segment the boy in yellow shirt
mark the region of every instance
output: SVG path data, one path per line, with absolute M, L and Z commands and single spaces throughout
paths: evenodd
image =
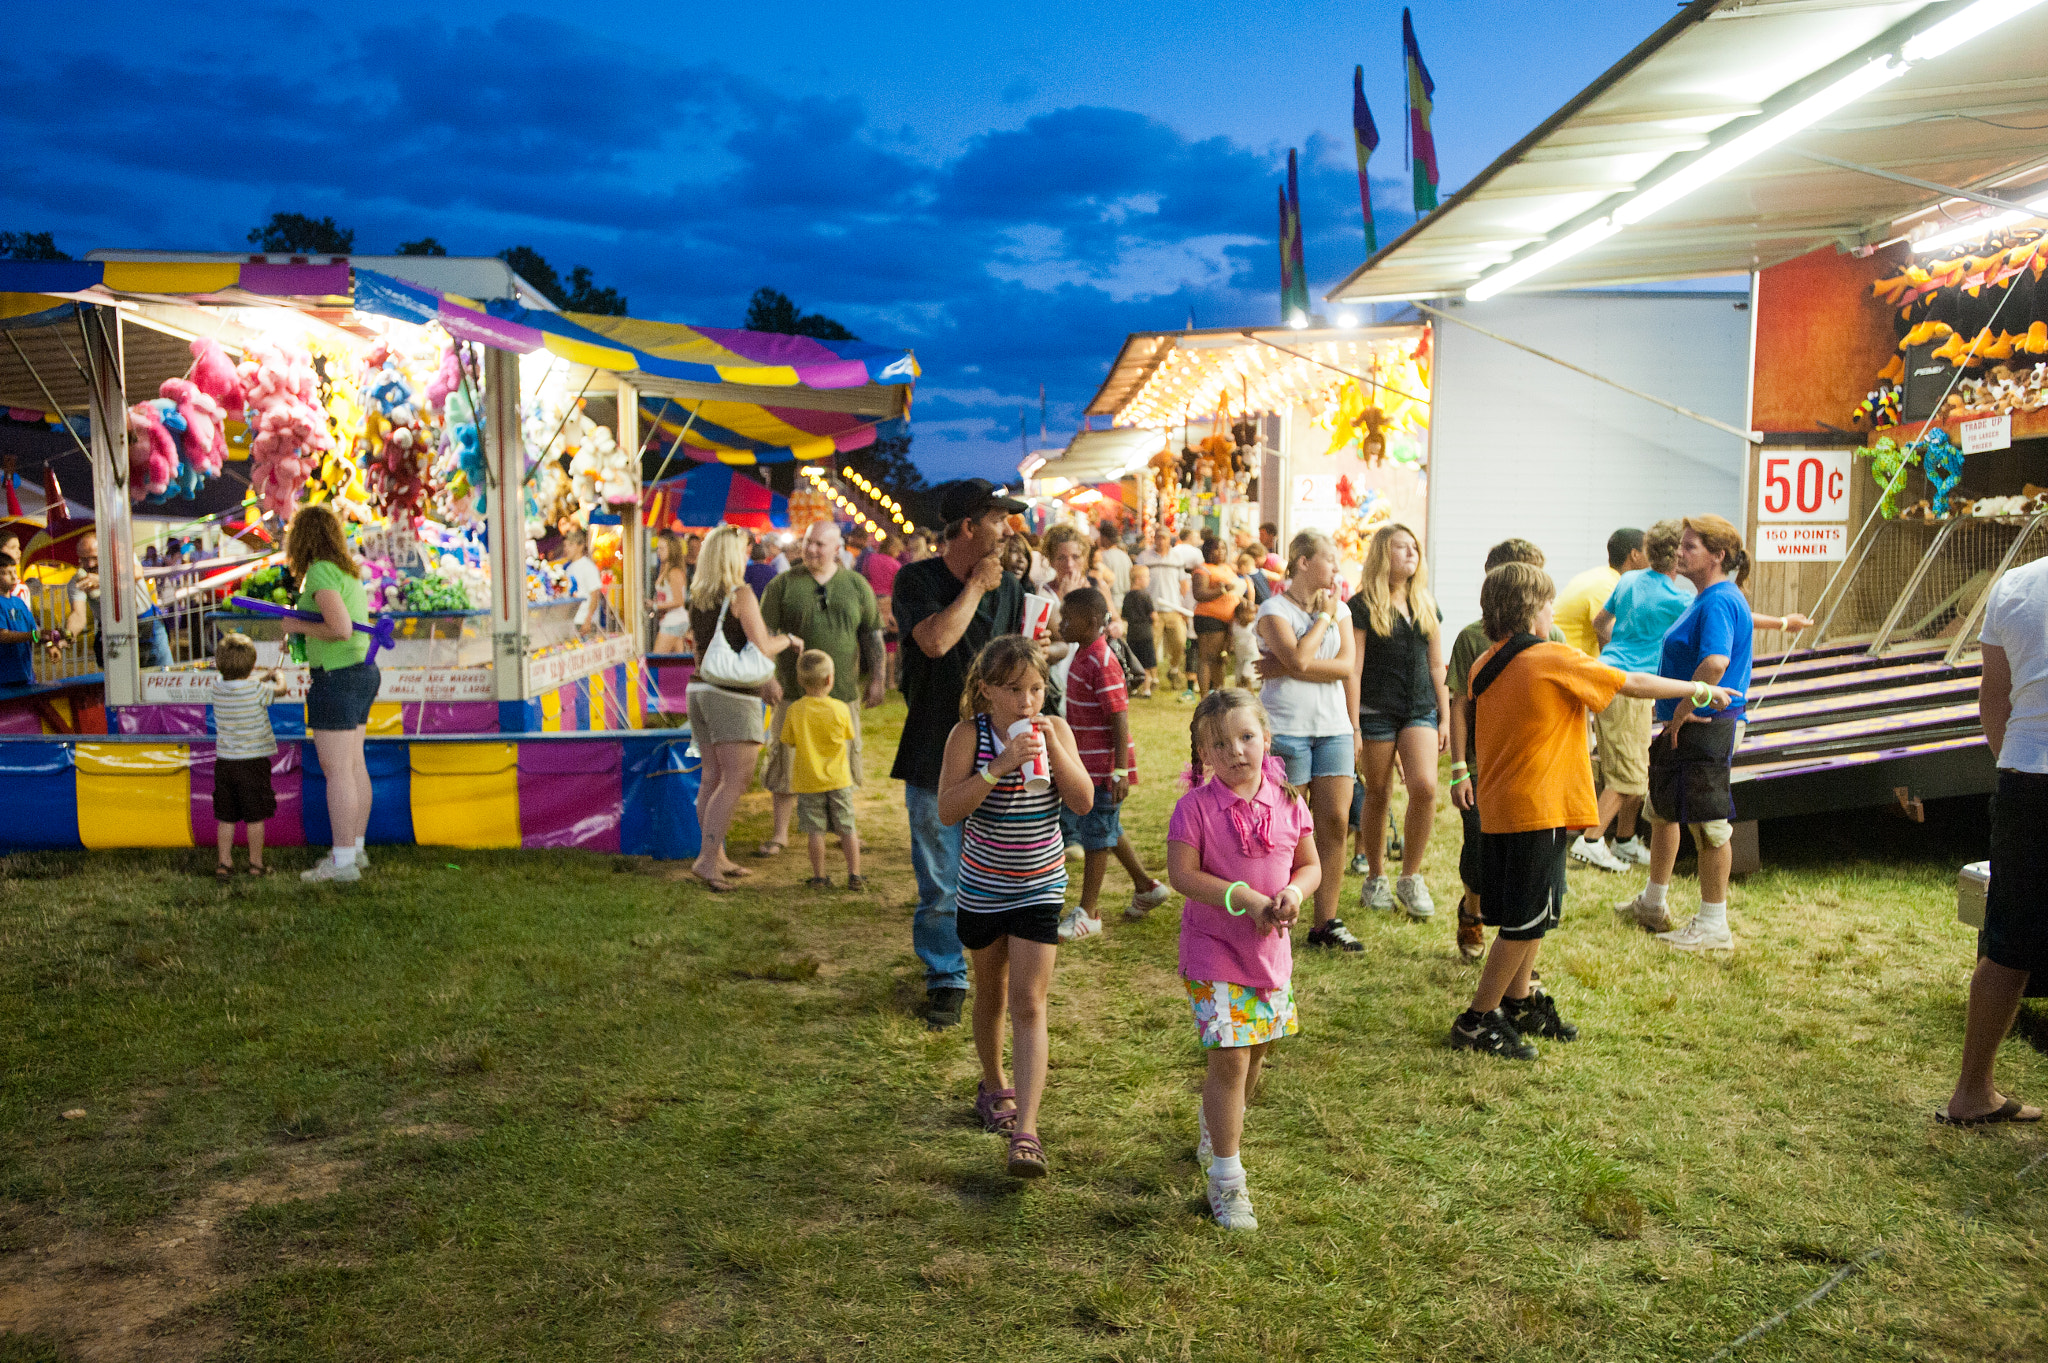
M 820 890 L 832 886 L 824 871 L 825 837 L 828 832 L 839 832 L 848 870 L 847 889 L 862 890 L 866 887 L 860 872 L 860 848 L 853 813 L 849 751 L 855 732 L 849 706 L 831 696 L 836 671 L 832 655 L 812 648 L 801 655 L 795 669 L 805 697 L 790 704 L 777 740 L 792 747 L 791 791 L 797 796 L 796 824 L 808 836 L 812 875 L 807 885 Z

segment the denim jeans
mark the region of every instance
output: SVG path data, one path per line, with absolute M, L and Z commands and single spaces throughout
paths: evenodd
M 904 798 L 910 826 L 912 861 L 920 896 L 913 923 L 913 947 L 927 969 L 927 989 L 968 987 L 967 964 L 956 926 L 957 869 L 961 854 L 961 828 L 940 823 L 937 793 L 906 782 Z

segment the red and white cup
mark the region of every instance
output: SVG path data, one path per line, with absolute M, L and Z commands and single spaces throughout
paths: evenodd
M 1021 632 L 1027 639 L 1043 641 L 1049 632 L 1051 615 L 1057 604 L 1053 597 L 1028 592 L 1024 597 L 1023 621 Z
M 1041 732 L 1039 748 L 1036 753 L 1022 765 L 1026 793 L 1042 793 L 1050 788 L 1049 756 L 1044 745 L 1045 739 Z M 1007 734 L 1013 740 L 1023 734 L 1033 731 L 1037 726 L 1032 719 L 1024 719 L 1011 726 Z

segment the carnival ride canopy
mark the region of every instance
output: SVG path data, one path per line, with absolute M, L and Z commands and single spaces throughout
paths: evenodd
M 2048 6 L 1970 5 L 1912 0 L 1697 0 L 1328 294 L 1332 301 L 1419 299 L 1461 293 L 1517 264 L 1527 289 L 1566 289 L 1749 273 L 1826 246 L 1867 248 L 1906 238 L 1924 246 L 2000 211 L 1947 192 L 1944 185 L 2005 200 L 2039 198 L 2045 158 L 2038 115 L 2048 104 Z
M 789 499 L 726 464 L 709 464 L 647 486 L 643 502 L 648 525 L 660 529 L 679 527 L 697 529 L 733 524 L 760 530 L 790 527 Z

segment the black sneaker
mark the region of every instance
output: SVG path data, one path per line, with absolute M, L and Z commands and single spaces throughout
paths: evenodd
M 1534 1061 L 1538 1055 L 1537 1048 L 1523 1038 L 1500 1009 L 1472 1020 L 1469 1014 L 1462 1014 L 1454 1021 L 1449 1038 L 1452 1049 L 1482 1052 L 1504 1058 Z
M 967 991 L 962 988 L 935 988 L 928 991 L 926 1019 L 930 1030 L 937 1031 L 959 1026 L 963 1007 Z
M 1314 928 L 1307 934 L 1306 941 L 1307 946 L 1335 949 L 1348 952 L 1361 952 L 1364 946 L 1346 927 L 1341 919 L 1333 919 L 1324 925 Z
M 1579 1033 L 1576 1026 L 1561 1020 L 1553 997 L 1537 989 L 1521 1001 L 1504 997 L 1500 1012 L 1522 1036 L 1538 1036 L 1565 1042 L 1575 1041 Z

